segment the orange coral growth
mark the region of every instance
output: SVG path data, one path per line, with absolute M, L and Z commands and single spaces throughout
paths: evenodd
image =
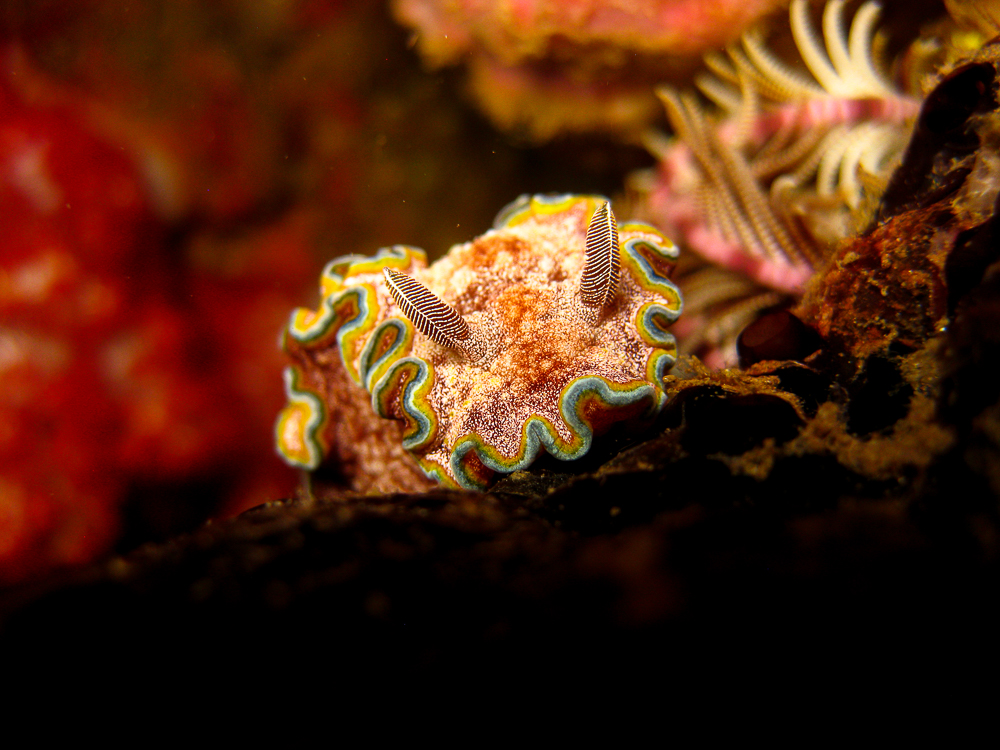
M 940 209 L 909 212 L 893 218 L 870 233 L 853 240 L 839 251 L 796 309 L 803 321 L 815 328 L 823 338 L 846 348 L 859 358 L 884 349 L 894 340 L 914 348 L 939 330 L 946 315 L 947 291 L 944 275 L 944 264 L 955 234 L 955 228 L 939 229 L 948 217 L 946 211 Z
M 728 44 L 763 15 L 784 4 L 784 0 L 590 0 L 572 3 L 546 0 L 491 2 L 443 2 L 439 0 L 394 0 L 393 9 L 398 20 L 414 30 L 414 39 L 425 60 L 433 67 L 464 61 L 470 66 L 470 83 L 478 101 L 497 124 L 506 129 L 521 129 L 540 141 L 564 131 L 606 130 L 633 133 L 650 122 L 657 112 L 652 87 L 664 78 L 688 75 L 702 53 Z

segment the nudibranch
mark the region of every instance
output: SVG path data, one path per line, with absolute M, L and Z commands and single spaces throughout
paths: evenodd
M 676 359 L 676 342 L 668 328 L 681 313 L 681 294 L 669 278 L 678 254 L 676 246 L 650 225 L 616 222 L 610 203 L 600 196 L 524 195 L 501 212 L 490 232 L 457 247 L 428 267 L 424 251 L 406 245 L 383 248 L 374 257 L 346 256 L 331 261 L 322 273 L 320 309 L 294 311 L 282 343 L 294 362 L 285 373 L 288 402 L 276 424 L 277 450 L 291 465 L 313 471 L 327 460 L 348 461 L 359 476 L 376 477 L 390 452 L 383 442 L 397 438 L 426 475 L 447 485 L 483 490 L 496 472 L 507 473 L 529 466 L 542 451 L 567 461 L 586 455 L 594 437 L 619 422 L 642 423 L 653 419 L 664 405 L 663 377 Z M 347 447 L 335 447 L 337 427 L 346 418 L 364 419 L 359 401 L 383 426 L 354 430 Z M 365 479 L 351 483 L 356 490 L 375 486 Z

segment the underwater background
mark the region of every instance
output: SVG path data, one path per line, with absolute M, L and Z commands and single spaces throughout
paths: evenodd
M 997 3 L 966 0 L 867 3 L 766 0 L 541 0 L 486 3 L 473 0 L 143 0 L 1 0 L 0 23 L 0 635 L 5 653 L 25 655 L 56 643 L 67 660 L 138 651 L 161 666 L 179 652 L 228 642 L 234 660 L 248 643 L 265 666 L 284 670 L 289 654 L 362 676 L 378 670 L 471 671 L 470 660 L 510 676 L 548 662 L 567 684 L 583 673 L 632 675 L 650 667 L 698 671 L 702 659 L 768 669 L 767 650 L 829 666 L 886 648 L 900 677 L 926 642 L 939 638 L 978 660 L 996 628 L 1000 551 L 1000 275 Z M 685 305 L 676 326 L 679 362 L 662 380 L 666 404 L 659 421 L 641 431 L 617 430 L 577 462 L 545 457 L 478 492 L 442 489 L 366 495 L 326 465 L 309 478 L 282 462 L 273 444 L 288 357 L 279 343 L 293 310 L 321 305 L 317 280 L 329 259 L 404 243 L 425 249 L 430 262 L 489 230 L 498 212 L 522 194 L 608 195 L 618 218 L 654 224 L 681 248 L 675 274 Z M 150 656 L 149 644 L 176 638 L 176 650 Z M 906 631 L 888 647 L 879 634 Z

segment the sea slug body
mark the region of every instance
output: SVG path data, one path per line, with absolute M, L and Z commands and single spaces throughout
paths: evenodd
M 628 222 L 619 228 L 608 201 L 600 196 L 538 195 L 521 197 L 499 214 L 492 231 L 451 251 L 428 268 L 423 251 L 403 245 L 380 250 L 375 257 L 347 256 L 331 261 L 322 274 L 320 309 L 294 311 L 283 342 L 294 363 L 285 374 L 289 403 L 277 421 L 277 448 L 288 463 L 311 471 L 327 460 L 343 407 L 332 394 L 344 394 L 345 388 L 323 388 L 341 367 L 378 416 L 399 423 L 402 443 L 426 475 L 448 485 L 483 490 L 495 472 L 508 473 L 529 466 L 543 450 L 564 461 L 579 458 L 589 451 L 593 438 L 618 422 L 648 423 L 664 405 L 663 377 L 676 359 L 676 343 L 668 328 L 681 313 L 681 295 L 669 278 L 679 251 L 652 226 Z M 368 466 L 361 473 L 378 473 L 379 467 Z M 366 455 L 385 455 L 378 451 L 359 451 Z

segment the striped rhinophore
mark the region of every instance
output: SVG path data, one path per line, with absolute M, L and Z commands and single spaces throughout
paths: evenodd
M 467 349 L 466 343 L 470 336 L 469 326 L 459 313 L 417 281 L 403 273 L 386 267 L 383 272 L 389 291 L 400 310 L 420 332 L 442 346 L 460 349 Z
M 592 309 L 597 316 L 613 298 L 618 286 L 620 273 L 619 238 L 617 223 L 609 202 L 605 202 L 591 217 L 586 236 L 586 263 L 581 279 L 581 299 L 584 305 Z

